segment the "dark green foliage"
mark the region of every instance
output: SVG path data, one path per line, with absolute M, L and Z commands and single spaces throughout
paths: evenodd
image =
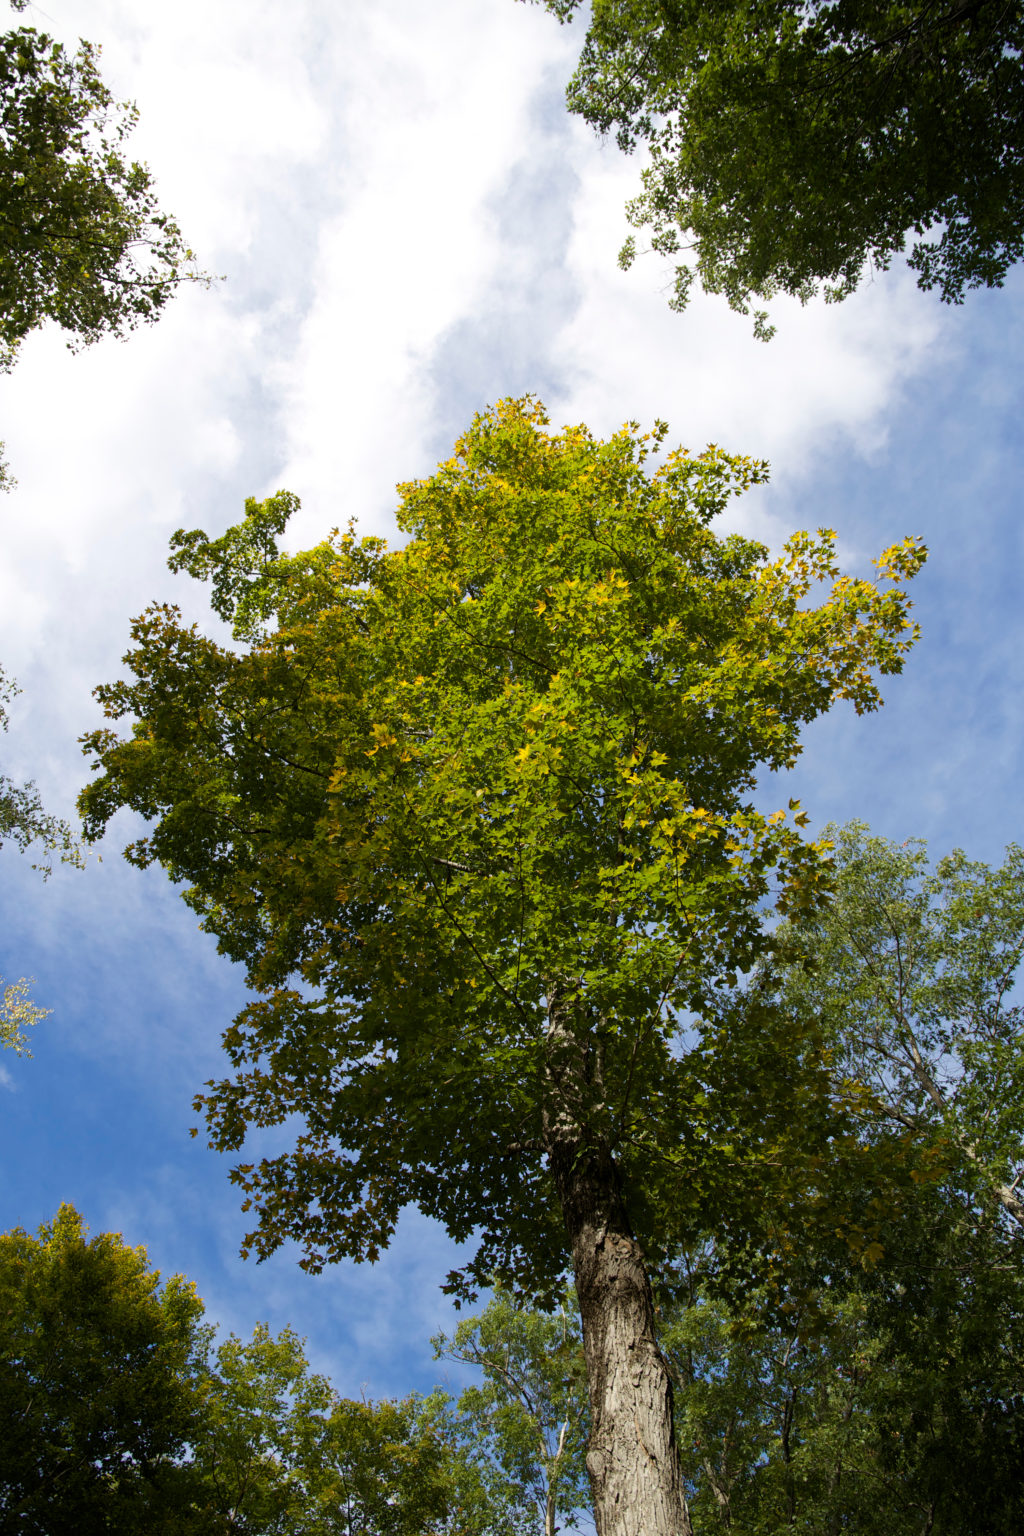
M 0 1536 L 426 1536 L 532 1536 L 538 1515 L 528 1490 L 495 1474 L 489 1426 L 467 1411 L 456 1414 L 444 1392 L 377 1402 L 339 1398 L 325 1378 L 309 1371 L 301 1340 L 288 1328 L 275 1337 L 260 1323 L 249 1341 L 231 1336 L 213 1350 L 200 1299 L 180 1276 L 161 1286 L 142 1249 L 129 1249 L 115 1233 L 88 1239 L 78 1214 L 66 1205 L 36 1239 L 17 1229 L 0 1237 Z
M 147 1268 L 144 1250 L 127 1248 L 115 1233 L 89 1239 L 77 1213 L 65 1205 L 36 1239 L 17 1229 L 0 1239 L 0 1532 L 29 1536 L 82 1536 L 172 1529 L 180 1511 L 179 1484 L 175 1467 L 198 1423 L 196 1379 L 205 1344 L 199 1325 L 203 1309 L 190 1284 L 176 1276 L 160 1287 L 160 1276 Z
M 885 1253 L 874 1267 L 850 1253 L 817 1254 L 819 1286 L 784 1299 L 758 1291 L 734 1308 L 704 1290 L 697 1272 L 691 1279 L 690 1304 L 667 1314 L 661 1337 L 677 1384 L 678 1432 L 696 1530 L 763 1536 L 793 1527 L 814 1536 L 841 1531 L 873 1536 L 1015 1536 L 1024 1515 L 1019 1473 L 1024 1446 L 1024 1289 L 1018 1253 L 1006 1233 L 978 1222 L 955 1186 L 922 1188 L 915 1204 L 902 1200 L 899 1218 L 880 1231 Z
M 829 298 L 842 298 L 856 288 L 867 266 L 885 268 L 906 245 L 920 285 L 957 304 L 972 287 L 999 286 L 1024 247 L 1024 11 L 1019 0 L 890 3 L 886 0 L 755 0 L 594 0 L 585 46 L 568 94 L 569 107 L 629 150 L 642 143 L 651 152 L 641 193 L 628 209 L 632 225 L 651 229 L 654 249 L 679 261 L 674 307 L 684 306 L 693 277 L 745 313 L 750 299 L 784 292 L 806 299 L 822 282 Z M 545 0 L 550 10 L 569 21 L 580 0 Z M 631 238 L 621 258 L 628 265 L 636 249 Z
M 97 71 L 98 49 L 84 40 L 73 56 L 44 33 L 25 27 L 0 35 L 0 369 L 10 368 L 22 339 L 47 320 L 55 321 L 76 344 L 90 343 L 107 332 L 121 336 L 139 323 L 154 320 L 179 283 L 200 277 L 175 221 L 159 209 L 149 169 L 124 157 L 123 146 L 137 119 L 133 105 L 116 102 Z

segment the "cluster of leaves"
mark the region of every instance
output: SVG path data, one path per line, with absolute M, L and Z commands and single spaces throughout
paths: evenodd
M 694 278 L 745 313 L 751 299 L 785 292 L 806 300 L 824 282 L 827 299 L 841 299 L 857 286 L 868 262 L 885 269 L 912 237 L 909 262 L 922 286 L 957 304 L 971 287 L 999 286 L 1024 249 L 1024 76 L 1021 69 L 1024 11 L 1019 1 L 993 7 L 978 0 L 890 4 L 888 0 L 754 0 L 594 0 L 582 56 L 568 91 L 568 106 L 629 151 L 642 142 L 650 153 L 641 195 L 627 209 L 632 225 L 652 229 L 652 248 L 679 261 L 673 307 L 684 307 Z M 563 20 L 570 20 L 580 0 L 543 0 Z M 636 251 L 631 237 L 620 259 L 627 266 Z
M 432 478 L 401 487 L 403 549 L 346 533 L 300 556 L 278 555 L 275 541 L 292 499 L 248 505 L 246 521 L 215 542 L 198 532 L 176 535 L 174 564 L 213 582 L 215 607 L 246 647 L 220 645 L 161 606 L 135 622 L 131 680 L 98 690 L 109 718 L 135 717 L 127 736 L 103 730 L 87 739 L 102 771 L 80 801 L 90 838 L 125 804 L 154 823 L 127 855 L 141 866 L 158 859 L 259 993 L 225 1036 L 236 1075 L 203 1097 L 215 1146 L 239 1150 L 250 1126 L 300 1123 L 296 1150 L 234 1173 L 260 1214 L 252 1241 L 263 1254 L 290 1236 L 307 1248 L 307 1264 L 376 1255 L 408 1202 L 441 1220 L 455 1239 L 482 1238 L 468 1280 L 513 1274 L 536 1295 L 558 1296 L 566 1246 L 542 1143 L 552 1088 L 545 1057 L 549 996 L 568 985 L 595 1086 L 580 1113 L 620 1166 L 632 1220 L 652 1256 L 678 1245 L 747 1175 L 799 1183 L 808 1118 L 832 1113 L 797 1062 L 814 1049 L 776 1014 L 741 1032 L 712 1017 L 694 1049 L 686 1010 L 706 1007 L 763 948 L 765 901 L 795 914 L 822 898 L 822 851 L 802 838 L 803 813 L 763 815 L 747 799 L 758 768 L 792 764 L 802 726 L 841 697 L 868 711 L 880 702 L 875 674 L 897 672 L 915 635 L 900 582 L 918 570 L 924 551 L 911 540 L 881 555 L 876 582 L 839 575 L 831 532 L 793 537 L 776 560 L 758 543 L 710 529 L 730 497 L 765 478 L 764 466 L 714 449 L 672 453 L 653 475 L 644 465 L 653 443 L 631 424 L 603 443 L 578 426 L 552 435 L 536 402 L 506 400 L 476 420 Z
M 24 978 L 12 983 L 5 983 L 0 976 L 0 1048 L 8 1048 L 20 1055 L 30 1055 L 25 1030 L 31 1028 L 51 1011 L 33 1003 L 28 993 L 30 982 Z
M 915 1205 L 902 1201 L 900 1218 L 883 1231 L 886 1256 L 873 1268 L 837 1251 L 830 1256 L 827 1281 L 816 1294 L 788 1299 L 780 1309 L 777 1296 L 757 1291 L 740 1308 L 730 1307 L 691 1276 L 690 1303 L 666 1316 L 661 1338 L 676 1383 L 677 1427 L 696 1529 L 759 1536 L 790 1528 L 818 1535 L 850 1530 L 861 1536 L 1012 1536 L 1024 1513 L 1018 1473 L 1024 1446 L 1024 1314 L 1019 1249 L 1004 1233 L 974 1219 L 955 1190 L 924 1187 Z
M 52 871 L 52 855 L 57 854 L 61 861 L 81 867 L 82 858 L 69 823 L 45 811 L 34 783 L 16 784 L 6 774 L 0 774 L 0 846 L 12 839 L 21 853 L 34 844 L 40 844 L 43 862 L 34 866 L 46 876 Z M 0 729 L 7 732 L 9 721 L 6 706 L 20 690 L 0 666 Z
M 924 843 L 913 840 L 899 844 L 870 835 L 864 823 L 854 823 L 830 831 L 838 877 L 833 902 L 798 926 L 783 924 L 778 933 L 779 966 L 775 979 L 781 1005 L 796 1015 L 820 1020 L 838 1076 L 859 1081 L 868 1090 L 874 1123 L 900 1126 L 946 1161 L 969 1172 L 977 1199 L 994 1207 L 999 1219 L 1024 1230 L 1024 1203 L 1016 1193 L 1024 1173 L 1024 1014 L 1018 1001 L 1017 978 L 1024 949 L 1024 851 L 1012 844 L 997 870 L 955 851 L 931 867 Z

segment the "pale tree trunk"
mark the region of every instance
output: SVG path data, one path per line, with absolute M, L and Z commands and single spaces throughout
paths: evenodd
M 556 1536 L 557 1529 L 556 1520 L 557 1504 L 555 1486 L 560 1464 L 564 1453 L 566 1435 L 571 1422 L 567 1420 L 562 1424 L 559 1436 L 558 1445 L 554 1458 L 547 1462 L 547 1489 L 545 1505 L 545 1536 Z M 539 1449 L 542 1464 L 547 1460 L 547 1446 L 542 1435 Z
M 550 1000 L 547 1045 L 548 1112 L 545 1117 L 545 1144 L 571 1248 L 581 1316 L 591 1415 L 587 1460 L 598 1536 L 692 1536 L 674 1433 L 671 1379 L 656 1342 L 652 1292 L 643 1255 L 631 1232 L 614 1161 L 602 1132 L 600 1058 L 573 1015 L 576 998 L 559 988 Z
M 557 1529 L 556 1522 L 556 1502 L 554 1494 L 549 1488 L 546 1496 L 545 1509 L 545 1536 L 556 1536 Z

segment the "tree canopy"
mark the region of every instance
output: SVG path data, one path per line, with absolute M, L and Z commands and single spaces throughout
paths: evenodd
M 627 1166 L 678 1141 L 668 1041 L 681 1031 L 678 1010 L 699 1006 L 759 952 L 762 901 L 777 888 L 785 906 L 813 903 L 823 876 L 818 852 L 782 814 L 762 815 L 747 802 L 758 762 L 780 768 L 795 761 L 800 726 L 843 696 L 865 711 L 880 702 L 872 671 L 897 672 L 914 635 L 903 593 L 837 574 L 831 534 L 796 535 L 779 559 L 738 535 L 718 540 L 708 526 L 731 496 L 765 478 L 765 466 L 721 452 L 676 453 L 650 478 L 643 468 L 651 443 L 631 426 L 604 443 L 577 427 L 549 437 L 539 406 L 508 401 L 478 419 L 434 477 L 402 487 L 403 549 L 348 532 L 302 555 L 278 555 L 275 542 L 296 499 L 248 502 L 246 521 L 215 542 L 198 533 L 175 535 L 172 566 L 214 580 L 213 605 L 247 647 L 222 646 L 160 605 L 134 623 L 133 680 L 97 690 L 109 717 L 137 716 L 125 738 L 106 728 L 86 739 L 102 773 L 81 796 L 87 836 L 96 838 L 122 803 L 155 823 L 126 853 L 140 866 L 160 860 L 259 993 L 225 1038 L 231 1061 L 254 1069 L 203 1098 L 217 1145 L 239 1146 L 247 1125 L 309 1116 L 295 1153 L 237 1172 L 261 1216 L 252 1240 L 263 1254 L 290 1234 L 306 1246 L 311 1267 L 345 1255 L 374 1258 L 405 1202 L 420 1202 L 461 1238 L 483 1223 L 480 1252 L 469 1268 L 485 1284 L 497 1266 L 558 1280 L 563 1266 L 542 1169 L 543 1050 L 548 1003 L 560 977 L 577 977 L 605 1051 L 610 1130 Z M 911 539 L 877 561 L 882 579 L 913 575 L 923 556 Z M 813 586 L 832 579 L 833 593 L 818 607 L 801 606 Z
M 124 1533 L 175 1530 L 177 1505 L 166 1478 L 174 1459 L 182 1454 L 197 1423 L 195 1375 L 206 1348 L 200 1327 L 202 1307 L 191 1285 L 178 1276 L 161 1285 L 159 1274 L 149 1270 L 144 1250 L 127 1247 L 117 1234 L 105 1233 L 90 1239 L 77 1212 L 65 1205 L 35 1238 L 18 1229 L 0 1236 L 0 1437 L 4 1446 L 0 1476 L 0 1532 L 29 1536 L 86 1536 L 113 1530 Z
M 609 1296 L 599 1273 L 615 1249 L 630 1324 L 641 1329 L 638 1357 L 662 1380 L 642 1411 L 669 1391 L 655 1350 L 647 1266 L 711 1220 L 761 1221 L 773 1187 L 788 1208 L 818 1157 L 828 1103 L 820 1072 L 796 1070 L 814 1050 L 777 1014 L 733 1030 L 690 1023 L 765 947 L 764 903 L 791 913 L 816 904 L 827 881 L 820 849 L 801 836 L 802 812 L 763 814 L 749 800 L 758 769 L 792 764 L 803 725 L 843 697 L 865 711 L 881 702 L 875 674 L 898 672 L 915 634 L 899 582 L 918 571 L 924 550 L 911 538 L 880 555 L 874 582 L 839 574 L 832 533 L 796 534 L 777 558 L 742 536 L 715 537 L 710 525 L 732 496 L 765 478 L 765 466 L 715 449 L 673 452 L 653 475 L 644 466 L 657 442 L 631 424 L 603 443 L 578 426 L 549 435 L 541 407 L 510 400 L 479 416 L 432 478 L 401 486 L 402 549 L 347 532 L 292 558 L 275 547 L 295 498 L 248 503 L 246 521 L 215 541 L 198 531 L 175 535 L 172 565 L 213 581 L 214 611 L 234 624 L 235 644 L 222 645 L 159 605 L 133 625 L 132 679 L 98 690 L 110 718 L 135 717 L 126 737 L 104 728 L 86 741 L 102 772 L 81 798 L 89 838 L 123 805 L 154 823 L 126 852 L 137 865 L 160 861 L 259 994 L 224 1036 L 236 1074 L 202 1096 L 214 1146 L 239 1151 L 250 1127 L 294 1123 L 295 1149 L 233 1170 L 258 1218 L 249 1241 L 261 1255 L 294 1237 L 311 1269 L 343 1257 L 374 1259 L 409 1202 L 479 1246 L 450 1284 L 464 1294 L 498 1271 L 540 1297 L 556 1295 L 571 1257 L 581 1298 L 591 1395 L 591 1468 L 616 1462 L 623 1340 L 596 1318 Z M 678 1482 L 662 1489 L 673 1530 L 682 1520 Z M 671 1435 L 666 1396 L 644 1436 Z M 658 1440 L 657 1465 L 669 1470 L 675 1455 Z
M 745 313 L 752 299 L 787 293 L 806 299 L 823 284 L 828 299 L 852 293 L 869 267 L 885 269 L 906 246 L 920 286 L 955 304 L 972 288 L 999 286 L 1024 249 L 1024 10 L 1018 0 L 999 6 L 976 0 L 959 3 L 797 0 L 594 0 L 584 47 L 567 95 L 569 107 L 603 133 L 614 130 L 622 149 L 647 148 L 641 191 L 627 211 L 636 229 L 650 229 L 652 249 L 677 261 L 673 307 L 684 307 L 693 279 Z M 581 0 L 542 0 L 561 19 L 570 20 Z M 637 250 L 632 236 L 619 259 L 627 266 Z
M 257 1324 L 249 1341 L 230 1335 L 207 1360 L 199 1382 L 198 1425 L 190 1461 L 192 1476 L 191 1501 L 200 1525 L 228 1531 L 263 1532 L 311 1531 L 315 1470 L 311 1457 L 333 1396 L 328 1381 L 310 1372 L 301 1341 L 288 1327 L 275 1338 L 265 1324 Z
M 19 28 L 0 34 L 0 370 L 9 369 L 25 336 L 50 319 L 68 333 L 71 345 L 91 343 L 106 333 L 119 335 L 157 317 L 178 284 L 201 277 L 176 222 L 159 208 L 151 174 L 145 165 L 125 158 L 124 146 L 138 115 L 132 103 L 116 102 L 98 71 L 99 48 L 83 40 L 74 54 L 33 28 Z
M 826 830 L 834 844 L 834 899 L 798 925 L 782 924 L 771 964 L 760 966 L 751 988 L 774 987 L 783 1011 L 819 1019 L 836 1075 L 863 1083 L 861 1134 L 868 1140 L 893 1122 L 908 1130 L 911 1179 L 898 1201 L 875 1216 L 873 1240 L 865 1245 L 822 1229 L 799 1256 L 800 1286 L 754 1288 L 738 1305 L 710 1284 L 723 1256 L 708 1249 L 687 1256 L 678 1304 L 665 1315 L 660 1336 L 676 1382 L 680 1446 L 693 1478 L 692 1504 L 702 1528 L 759 1536 L 785 1528 L 856 1531 L 864 1536 L 977 1536 L 1012 1536 L 1024 1513 L 1019 1473 L 1024 1442 L 1024 1235 L 1020 1218 L 1021 1010 L 1014 991 L 1024 939 L 1020 849 L 1010 846 L 1002 867 L 992 868 L 955 851 L 932 864 L 921 841 L 895 843 L 856 823 Z
M 179 1275 L 162 1285 L 142 1248 L 129 1248 L 118 1234 L 104 1233 L 90 1240 L 79 1213 L 64 1205 L 34 1239 L 19 1228 L 0 1237 L 0 1532 L 5 1536 L 100 1536 L 399 1536 L 538 1536 L 540 1524 L 530 1491 L 495 1475 L 494 1425 L 468 1401 L 457 1414 L 444 1391 L 380 1401 L 342 1399 L 324 1376 L 310 1371 L 301 1339 L 287 1327 L 276 1337 L 261 1323 L 248 1340 L 231 1335 L 216 1347 L 194 1287 Z

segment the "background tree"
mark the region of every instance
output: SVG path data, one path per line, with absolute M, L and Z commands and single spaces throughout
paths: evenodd
M 537 1511 L 533 1529 L 552 1536 L 564 1526 L 576 1526 L 575 1512 L 588 1501 L 585 1459 L 587 1432 L 586 1376 L 575 1296 L 568 1295 L 557 1313 L 545 1314 L 518 1305 L 509 1292 L 499 1289 L 481 1316 L 461 1319 L 451 1338 L 440 1332 L 432 1341 L 436 1356 L 475 1366 L 483 1373 L 483 1385 L 465 1388 L 456 1405 L 504 1485 L 515 1489 L 515 1503 Z
M 288 1328 L 275 1338 L 259 1324 L 249 1342 L 231 1336 L 210 1357 L 200 1385 L 200 1420 L 187 1470 L 191 1477 L 190 1530 L 258 1536 L 461 1536 L 517 1536 L 535 1529 L 528 1494 L 494 1476 L 475 1438 L 443 1392 L 377 1401 L 339 1398 L 325 1378 L 309 1371 L 301 1340 Z
M 906 1130 L 913 1192 L 872 1222 L 872 1240 L 857 1241 L 857 1213 L 841 1242 L 829 1234 L 798 1256 L 798 1286 L 754 1291 L 737 1307 L 715 1282 L 723 1254 L 703 1252 L 685 1277 L 685 1302 L 666 1315 L 660 1338 L 677 1380 L 680 1441 L 694 1474 L 694 1509 L 704 1526 L 759 1536 L 791 1526 L 810 1532 L 951 1536 L 1012 1536 L 1024 1515 L 1019 1470 L 1024 1443 L 1024 1289 L 1019 1201 L 1022 1094 L 1021 1010 L 1014 998 L 1024 932 L 1020 850 L 1013 846 L 996 870 L 955 852 L 931 866 L 922 842 L 893 843 L 856 824 L 828 831 L 835 843 L 834 900 L 796 925 L 782 924 L 771 964 L 761 966 L 750 991 L 772 988 L 783 1011 L 819 1020 L 836 1075 L 863 1083 L 861 1134 L 869 1140 L 893 1122 Z
M 315 1531 L 342 1536 L 419 1536 L 426 1532 L 454 1536 L 520 1536 L 531 1528 L 529 1503 L 520 1490 L 496 1480 L 443 1392 L 437 1391 L 424 1397 L 412 1394 L 399 1401 L 370 1402 L 336 1398 L 310 1462 L 315 1465 Z
M 627 216 L 636 229 L 650 228 L 654 250 L 677 259 L 674 308 L 684 307 L 695 276 L 707 292 L 725 294 L 733 308 L 746 312 L 750 299 L 785 292 L 806 300 L 822 283 L 830 300 L 852 293 L 869 266 L 885 269 L 910 241 L 909 263 L 922 286 L 957 304 L 971 288 L 999 286 L 1024 249 L 1024 8 L 1013 3 L 847 0 L 842 5 L 794 0 L 740 6 L 727 0 L 594 0 L 585 45 L 567 94 L 569 107 L 604 133 L 614 130 L 624 151 L 643 143 L 651 157 Z M 544 0 L 550 10 L 569 21 L 580 0 Z M 628 266 L 636 251 L 632 236 L 619 259 Z
M 969 1219 L 955 1190 L 926 1188 L 883 1233 L 884 1254 L 873 1267 L 847 1251 L 815 1256 L 821 1289 L 783 1298 L 759 1291 L 735 1307 L 696 1280 L 688 1304 L 666 1313 L 660 1337 L 677 1384 L 677 1424 L 684 1459 L 692 1473 L 691 1504 L 697 1529 L 761 1536 L 792 1528 L 819 1536 L 848 1531 L 864 1536 L 1014 1536 L 1024 1511 L 1018 1471 L 1024 1442 L 1024 1310 L 1020 1274 L 1006 1237 Z
M 780 928 L 776 978 L 782 1007 L 820 1021 L 839 1072 L 871 1087 L 873 1114 L 932 1143 L 972 1175 L 976 1199 L 996 1207 L 1024 1239 L 1024 1203 L 1017 1192 L 1024 1172 L 1024 1019 L 1016 981 L 1024 950 L 1024 851 L 1012 844 L 1001 867 L 994 870 L 956 850 L 930 867 L 925 845 L 917 839 L 899 844 L 870 834 L 864 823 L 826 829 L 835 846 L 835 900 L 799 924 Z
M 276 1338 L 260 1323 L 248 1341 L 231 1335 L 215 1349 L 195 1289 L 179 1275 L 162 1286 L 141 1248 L 128 1248 L 116 1233 L 89 1239 L 79 1215 L 64 1206 L 35 1239 L 18 1229 L 0 1237 L 0 1534 L 143 1536 L 525 1536 L 536 1532 L 536 1511 L 527 1492 L 497 1475 L 466 1415 L 455 1413 L 445 1392 L 377 1402 L 341 1399 L 324 1377 L 310 1372 L 300 1338 L 286 1327 Z
M 19 1229 L 0 1236 L 0 1532 L 25 1536 L 73 1536 L 179 1530 L 188 1504 L 175 1466 L 197 1426 L 196 1375 L 205 1352 L 201 1305 L 192 1286 L 177 1275 L 161 1286 L 159 1273 L 149 1270 L 144 1249 L 127 1247 L 115 1233 L 89 1239 L 79 1215 L 66 1204 L 35 1239 Z
M 197 1485 L 192 1497 L 201 1514 L 201 1526 L 212 1530 L 264 1536 L 294 1536 L 314 1529 L 310 1462 L 333 1396 L 328 1381 L 309 1372 L 301 1340 L 287 1327 L 275 1339 L 265 1324 L 257 1324 L 251 1340 L 245 1342 L 232 1335 L 218 1346 L 202 1377 L 200 1427 L 193 1444 L 192 1465 Z
M 291 559 L 275 549 L 293 498 L 248 503 L 246 522 L 214 542 L 198 531 L 175 535 L 173 565 L 213 580 L 213 606 L 246 645 L 222 646 L 157 606 L 134 624 L 133 680 L 98 690 L 109 718 L 135 717 L 125 739 L 106 728 L 87 740 L 103 772 L 81 798 L 89 838 L 124 804 L 156 824 L 127 853 L 141 867 L 159 859 L 259 994 L 225 1036 L 236 1074 L 203 1097 L 214 1146 L 239 1150 L 251 1125 L 297 1124 L 295 1150 L 234 1170 L 259 1218 L 250 1240 L 262 1254 L 295 1237 L 311 1269 L 341 1257 L 374 1258 L 409 1202 L 441 1221 L 457 1241 L 479 1233 L 476 1255 L 450 1285 L 465 1293 L 496 1274 L 551 1299 L 571 1261 L 581 1306 L 591 1412 L 588 1463 L 600 1532 L 678 1533 L 687 1523 L 672 1427 L 670 1382 L 656 1344 L 648 1266 L 723 1220 L 761 1222 L 777 1194 L 784 1221 L 823 1145 L 842 1147 L 813 1042 L 776 1013 L 726 1030 L 688 1022 L 765 947 L 764 902 L 791 913 L 820 899 L 821 855 L 780 812 L 764 817 L 748 801 L 758 768 L 792 764 L 801 726 L 844 697 L 864 711 L 880 703 L 874 672 L 898 672 L 914 635 L 902 590 L 838 574 L 832 534 L 796 535 L 774 561 L 762 546 L 709 528 L 731 495 L 764 478 L 764 467 L 711 448 L 697 457 L 678 451 L 651 477 L 643 467 L 651 445 L 632 425 L 602 443 L 578 426 L 550 436 L 536 403 L 509 400 L 477 419 L 433 477 L 401 488 L 404 549 L 346 534 Z M 914 575 L 924 554 L 912 539 L 879 557 L 879 583 Z

